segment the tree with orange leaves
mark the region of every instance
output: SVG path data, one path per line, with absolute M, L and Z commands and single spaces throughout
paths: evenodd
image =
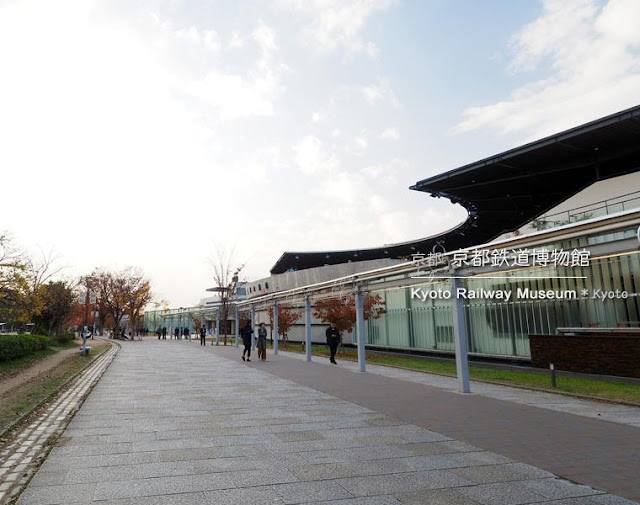
M 296 322 L 302 318 L 302 314 L 294 309 L 284 306 L 278 305 L 278 326 L 277 331 L 279 335 L 282 335 L 284 340 L 287 341 L 287 334 L 290 329 Z M 272 329 L 274 325 L 274 311 L 273 307 L 269 307 L 268 312 Z
M 346 297 L 321 299 L 314 302 L 314 317 L 326 323 L 335 322 L 337 329 L 341 332 L 351 332 L 356 322 L 356 318 L 355 295 L 344 296 Z M 364 320 L 377 319 L 386 312 L 385 306 L 386 304 L 379 295 L 365 295 L 363 300 L 364 310 Z

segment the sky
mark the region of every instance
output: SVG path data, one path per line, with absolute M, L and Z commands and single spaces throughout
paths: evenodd
M 131 265 L 144 269 L 155 294 L 175 307 L 195 305 L 213 283 L 212 258 L 217 250 L 233 251 L 234 263 L 245 265 L 242 276 L 249 281 L 264 277 L 284 251 L 331 250 L 375 246 L 425 237 L 448 229 L 467 218 L 464 208 L 407 188 L 419 180 L 640 103 L 640 0 L 395 0 L 139 0 L 0 0 L 0 225 L 25 249 L 54 251 L 67 276 L 85 275 L 96 267 L 118 269 Z

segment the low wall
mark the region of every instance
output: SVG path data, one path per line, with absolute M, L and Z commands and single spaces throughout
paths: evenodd
M 554 364 L 555 369 L 576 372 L 610 375 L 615 376 L 640 378 L 640 335 L 615 335 L 603 333 L 586 335 L 529 335 L 531 354 L 531 362 L 533 367 L 548 368 L 550 363 Z

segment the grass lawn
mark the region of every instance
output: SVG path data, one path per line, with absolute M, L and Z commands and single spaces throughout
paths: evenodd
M 109 343 L 93 340 L 89 358 L 81 356 L 79 352 L 71 355 L 53 368 L 44 372 L 6 393 L 0 400 L 0 434 L 15 421 L 30 411 L 44 400 L 57 392 L 65 382 L 81 370 L 92 360 L 96 358 L 109 348 Z M 38 361 L 56 352 L 77 345 L 73 344 L 55 345 L 57 346 L 5 364 L 10 366 L 3 369 L 5 376 L 9 374 L 14 375 L 17 369 L 24 369 L 36 365 Z
M 561 392 L 582 395 L 616 401 L 632 402 L 640 404 L 640 386 L 584 379 L 561 377 L 557 377 L 557 389 L 551 388 L 549 376 L 517 371 L 491 369 L 475 367 L 470 363 L 470 378 L 478 380 L 512 386 L 520 386 L 554 392 Z M 366 358 L 368 363 L 392 366 L 450 376 L 456 376 L 456 367 L 454 363 L 420 357 L 402 356 L 393 356 L 367 351 Z M 357 361 L 357 350 L 347 348 L 340 351 L 337 358 L 352 361 Z M 320 356 L 329 356 L 329 349 L 323 345 L 313 345 L 312 354 Z M 283 350 L 302 353 L 303 349 L 300 344 L 283 345 L 280 343 L 279 348 Z
M 46 349 L 15 359 L 7 361 L 0 361 L 0 380 L 7 375 L 13 375 L 22 369 L 27 368 L 40 360 L 56 353 L 61 350 L 72 348 L 80 345 L 77 341 L 73 341 L 62 344 L 53 344 Z

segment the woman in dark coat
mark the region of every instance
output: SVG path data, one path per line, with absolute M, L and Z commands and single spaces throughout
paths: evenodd
M 247 319 L 245 326 L 241 328 L 240 332 L 243 342 L 244 348 L 242 356 L 242 360 L 245 361 L 245 352 L 246 354 L 246 361 L 250 362 L 251 346 L 251 336 L 254 331 L 251 326 L 251 321 Z
M 266 355 L 267 335 L 267 331 L 265 327 L 265 323 L 260 323 L 260 326 L 258 330 L 258 337 L 257 344 L 258 354 L 258 358 L 266 362 Z

